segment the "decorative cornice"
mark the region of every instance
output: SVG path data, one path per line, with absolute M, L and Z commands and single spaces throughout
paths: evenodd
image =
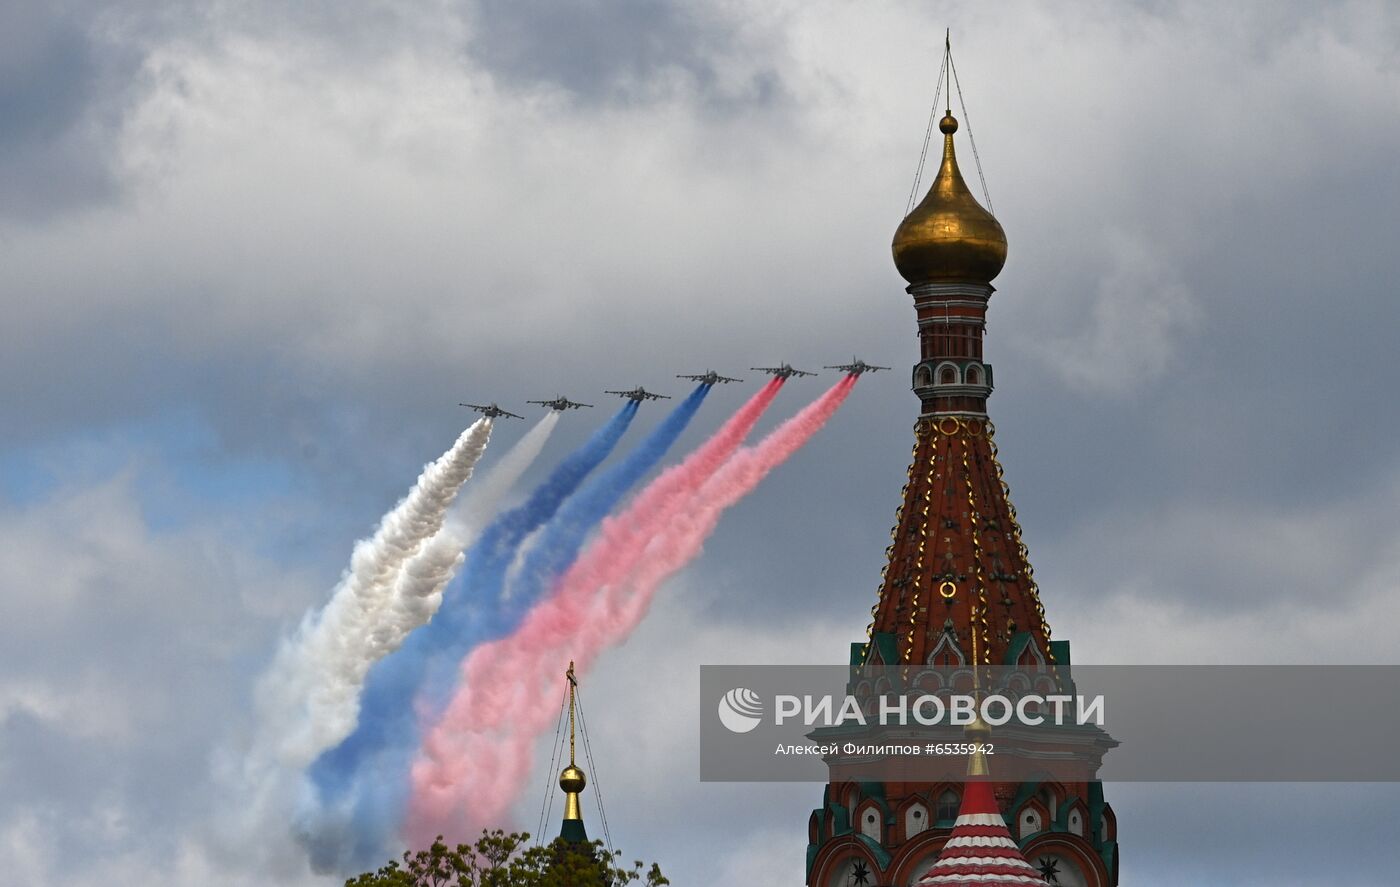
M 939 282 L 913 284 L 906 287 L 906 292 L 914 296 L 916 300 L 922 297 L 938 297 L 962 295 L 980 299 L 985 302 L 995 290 L 993 285 L 973 282 Z
M 940 326 L 954 323 L 971 324 L 985 328 L 986 322 L 985 317 L 972 315 L 937 315 L 939 316 L 927 317 L 918 319 L 918 325 L 920 329 L 936 326 Z

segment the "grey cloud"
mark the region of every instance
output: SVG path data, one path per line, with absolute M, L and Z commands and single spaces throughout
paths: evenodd
M 563 4 L 539 0 L 478 0 L 467 9 L 472 32 L 468 52 L 506 83 L 530 86 L 545 84 L 559 88 L 585 102 L 635 101 L 664 96 L 675 87 L 671 82 L 678 75 L 706 101 L 719 105 L 769 103 L 781 96 L 780 74 L 771 66 L 758 66 L 737 86 L 726 83 L 725 67 L 750 67 L 734 57 L 739 46 L 771 53 L 771 47 L 747 46 L 750 38 L 717 9 L 699 4 L 650 0 L 595 0 Z
M 65 9 L 54 4 L 16 4 L 0 7 L 0 214 L 19 219 L 41 219 L 56 212 L 112 199 L 121 190 L 115 167 L 118 131 L 129 88 L 138 68 L 139 57 L 96 34 L 93 9 Z
M 1124 842 L 1123 872 L 1134 872 L 1132 883 L 1152 887 L 1179 883 L 1226 884 L 1236 887 L 1262 887 L 1269 884 L 1305 885 L 1328 881 L 1372 887 L 1388 884 L 1400 859 L 1400 854 L 1384 837 L 1386 819 L 1400 802 L 1400 785 L 1168 785 L 1124 784 L 1113 786 L 1109 799 L 1114 805 Z M 1310 843 L 1306 853 L 1282 838 L 1301 816 L 1336 828 L 1324 839 Z

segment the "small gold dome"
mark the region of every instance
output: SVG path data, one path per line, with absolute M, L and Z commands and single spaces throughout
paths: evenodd
M 561 789 L 566 793 L 576 794 L 582 792 L 586 785 L 586 777 L 583 771 L 572 763 L 562 771 L 559 782 Z
M 901 275 L 911 284 L 941 281 L 966 281 L 989 283 L 1000 272 L 1006 259 L 1007 243 L 1002 227 L 996 219 L 978 203 L 964 182 L 957 164 L 953 144 L 953 135 L 958 128 L 958 121 L 949 113 L 940 121 L 939 128 L 944 135 L 943 159 L 937 175 L 926 197 L 898 226 L 892 245 L 895 264 Z

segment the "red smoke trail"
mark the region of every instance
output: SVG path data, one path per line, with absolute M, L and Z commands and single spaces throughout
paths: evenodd
M 405 829 L 411 840 L 430 839 L 439 832 L 465 836 L 484 826 L 501 827 L 529 774 L 533 739 L 555 721 L 560 664 L 572 658 L 578 670 L 586 669 L 601 652 L 630 633 L 642 619 L 661 584 L 698 554 L 725 509 L 743 498 L 775 467 L 787 459 L 820 429 L 845 399 L 857 380 L 849 375 L 757 444 L 737 451 L 710 476 L 676 477 L 665 508 L 648 506 L 653 521 L 616 553 L 619 563 L 628 563 L 630 574 L 617 575 L 603 561 L 590 568 L 587 578 L 566 575 L 555 594 L 535 607 L 514 635 L 478 647 L 463 661 L 459 689 L 438 723 L 425 731 L 422 754 L 411 769 L 412 792 Z

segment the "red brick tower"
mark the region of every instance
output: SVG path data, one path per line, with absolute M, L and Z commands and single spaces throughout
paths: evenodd
M 1006 257 L 1006 239 L 1000 224 L 970 193 L 958 168 L 953 142 L 959 123 L 949 111 L 939 124 L 944 140 L 941 167 L 925 199 L 900 223 L 893 241 L 894 260 L 914 299 L 922 354 L 913 371 L 913 389 L 921 403 L 912 458 L 867 642 L 852 645 L 852 665 L 1009 666 L 1037 675 L 1069 662 L 1069 644 L 1052 638 L 995 448 L 985 405 L 993 386 L 992 368 L 982 358 L 987 304 Z M 910 887 L 927 874 L 948 842 L 964 800 L 993 800 L 1025 859 L 1051 884 L 1066 887 L 1114 887 L 1117 883 L 1116 823 L 1098 783 L 981 784 L 976 799 L 968 798 L 970 784 L 872 783 L 832 779 L 821 805 L 810 817 L 807 885 L 816 887 Z

